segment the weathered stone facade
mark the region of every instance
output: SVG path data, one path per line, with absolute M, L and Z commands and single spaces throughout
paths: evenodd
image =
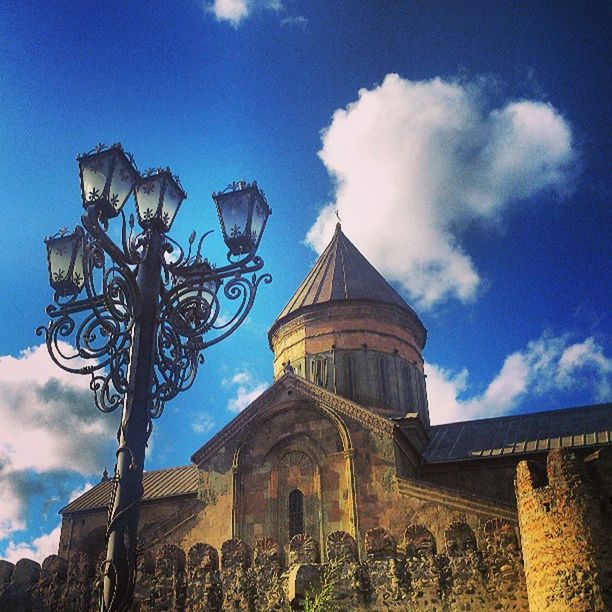
M 380 276 L 338 229 L 331 244 L 272 328 L 269 337 L 274 354 L 274 384 L 190 457 L 193 465 L 145 473 L 135 610 L 245 610 L 252 611 L 301 609 L 306 594 L 331 578 L 337 609 L 351 611 L 603 610 L 612 607 L 611 513 L 612 488 L 611 463 L 612 405 L 437 426 L 430 426 L 422 356 L 426 332 L 416 314 Z M 59 552 L 41 565 L 25 559 L 14 565 L 0 561 L 0 610 L 97 610 L 95 569 L 103 555 L 107 505 L 112 482 L 105 480 L 64 508 Z M 548 476 L 540 475 L 548 456 Z
M 612 609 L 612 496 L 608 485 L 612 462 L 609 451 L 601 457 L 589 457 L 586 463 L 577 460 L 573 453 L 556 450 L 549 453 L 545 473 L 539 472 L 538 467 L 522 461 L 518 466 L 517 479 L 518 513 L 521 527 L 522 545 L 531 608 L 538 610 L 564 610 L 587 611 Z
M 504 609 L 527 610 L 524 580 L 520 564 L 512 578 L 506 573 L 495 574 L 486 552 L 478 550 L 473 532 L 465 523 L 455 522 L 446 529 L 448 538 L 442 545 L 444 553 L 436 554 L 436 543 L 426 527 L 419 525 L 407 526 L 405 539 L 399 548 L 386 528 L 378 527 L 366 532 L 364 547 L 366 555 L 362 562 L 358 559 L 356 542 L 347 532 L 337 531 L 327 535 L 328 560 L 320 565 L 314 540 L 299 534 L 284 548 L 270 538 L 260 539 L 253 554 L 242 540 L 228 540 L 221 546 L 221 570 L 219 570 L 219 552 L 208 544 L 196 543 L 186 553 L 175 545 L 160 546 L 153 564 L 139 572 L 135 610 L 174 611 L 267 610 L 288 611 L 299 606 L 308 590 L 316 587 L 327 564 L 336 564 L 333 589 L 336 604 L 340 610 L 370 611 L 381 610 L 455 610 Z M 74 593 L 91 594 L 90 558 L 83 563 L 83 553 L 79 553 L 81 573 L 67 577 L 65 561 L 56 556 L 49 557 L 41 566 L 25 559 L 14 567 L 5 564 L 3 575 L 7 586 L 1 597 L 2 610 L 52 610 L 91 611 L 97 610 L 97 601 L 74 600 Z M 487 533 L 497 536 L 498 553 L 511 557 L 516 549 L 516 537 L 513 527 L 503 521 L 487 526 Z M 283 553 L 285 548 L 291 552 L 285 557 Z

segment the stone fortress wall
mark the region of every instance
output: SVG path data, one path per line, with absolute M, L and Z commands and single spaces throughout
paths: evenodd
M 308 589 L 320 581 L 321 573 L 331 564 L 337 567 L 334 583 L 339 606 L 344 610 L 423 610 L 484 609 L 527 610 L 527 596 L 516 534 L 513 526 L 503 520 L 492 520 L 485 527 L 486 539 L 479 551 L 474 533 L 466 523 L 455 521 L 446 528 L 444 543 L 438 543 L 424 525 L 411 525 L 406 528 L 403 544 L 398 548 L 390 533 L 382 527 L 369 530 L 364 537 L 365 560 L 358 562 L 356 541 L 346 532 L 338 531 L 327 535 L 327 562 L 322 564 L 315 539 L 303 534 L 292 537 L 286 557 L 281 546 L 270 537 L 260 538 L 252 552 L 243 541 L 232 539 L 225 542 L 219 551 L 205 543 L 196 543 L 186 552 L 172 544 L 161 545 L 155 558 L 144 554 L 139 568 L 137 596 L 140 601 L 136 609 L 144 611 L 177 610 L 204 611 L 227 610 L 287 610 L 299 608 Z M 85 553 L 76 553 L 67 561 L 53 554 L 41 565 L 24 558 L 14 566 L 2 561 L 0 572 L 4 592 L 0 601 L 2 610 L 97 610 L 94 583 L 94 561 Z
M 326 535 L 326 558 L 322 563 L 316 541 L 304 533 L 293 537 L 285 548 L 268 536 L 258 539 L 251 551 L 247 543 L 233 538 L 224 542 L 219 551 L 206 543 L 195 543 L 187 551 L 169 543 L 158 548 L 154 557 L 145 551 L 139 565 L 135 610 L 149 611 L 282 610 L 301 609 L 305 593 L 319 582 L 323 572 L 335 567 L 334 589 L 341 611 L 421 610 L 426 611 L 472 610 L 593 611 L 612 609 L 611 600 L 611 460 L 609 449 L 602 449 L 582 462 L 566 451 L 550 451 L 545 475 L 534 464 L 520 462 L 516 480 L 520 539 L 512 522 L 499 518 L 487 520 L 476 535 L 467 522 L 453 519 L 436 539 L 426 524 L 406 525 L 401 541 L 397 543 L 387 528 L 377 526 L 366 531 L 361 545 L 362 555 L 359 561 L 356 541 L 346 532 L 336 531 Z M 41 564 L 24 558 L 15 565 L 0 560 L 0 611 L 50 610 L 81 611 L 96 610 L 95 561 L 84 553 L 74 553 L 68 561 L 53 554 Z

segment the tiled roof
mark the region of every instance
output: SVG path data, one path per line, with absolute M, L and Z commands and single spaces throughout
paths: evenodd
M 430 441 L 424 453 L 425 463 L 438 463 L 532 453 L 558 448 L 583 448 L 612 443 L 612 403 L 589 406 L 448 424 L 433 426 L 430 430 Z
M 305 307 L 332 301 L 365 300 L 394 304 L 416 316 L 414 312 L 399 294 L 367 260 L 342 232 L 340 224 L 338 224 L 332 240 L 316 262 L 307 276 L 278 317 L 277 321 Z
M 144 472 L 143 478 L 144 492 L 143 501 L 168 497 L 172 497 L 197 493 L 198 487 L 198 470 L 196 466 L 189 465 L 160 470 Z M 61 515 L 86 510 L 102 509 L 108 506 L 111 494 L 112 482 L 110 480 L 101 482 L 92 488 L 60 510 Z

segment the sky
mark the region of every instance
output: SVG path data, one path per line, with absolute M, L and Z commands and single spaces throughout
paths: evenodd
M 42 558 L 57 551 L 60 507 L 98 481 L 105 466 L 112 472 L 117 416 L 96 412 L 86 377 L 67 374 L 52 364 L 34 329 L 47 321 L 44 308 L 51 301 L 43 237 L 80 223 L 81 206 L 75 157 L 99 143 L 121 142 L 141 168 L 167 166 L 179 175 L 188 194 L 171 231 L 183 245 L 192 231 L 216 230 L 206 241 L 208 258 L 222 263 L 225 251 L 210 194 L 239 179 L 258 180 L 274 210 L 259 249 L 274 282 L 262 287 L 248 319 L 234 335 L 207 351 L 194 387 L 171 402 L 155 425 L 145 469 L 187 464 L 192 453 L 272 383 L 272 362 L 266 332 L 331 238 L 338 213 L 347 236 L 418 312 L 429 332 L 425 355 L 431 421 L 438 423 L 611 401 L 612 377 L 610 249 L 611 6 L 603 2 L 463 2 L 275 0 L 44 2 L 27 0 L 0 4 L 0 195 L 3 214 L 0 319 L 0 559 Z

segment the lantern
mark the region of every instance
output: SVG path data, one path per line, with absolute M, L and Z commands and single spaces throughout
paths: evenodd
M 84 246 L 85 242 L 83 229 L 78 225 L 72 234 L 62 230 L 55 236 L 45 239 L 47 250 L 49 277 L 51 287 L 61 296 L 76 295 L 82 290 L 84 283 Z
M 135 192 L 136 206 L 140 225 L 145 229 L 157 229 L 165 232 L 169 230 L 177 212 L 182 202 L 187 196 L 180 185 L 178 178 L 173 176 L 170 170 L 166 168 L 155 171 L 142 178 L 136 187 Z
M 191 265 L 176 269 L 173 273 L 173 288 L 176 292 L 176 322 L 181 333 L 190 333 L 195 329 L 205 331 L 206 325 L 210 318 L 214 300 L 222 281 L 214 276 L 214 272 L 207 260 L 197 261 Z
M 80 175 L 82 201 L 85 208 L 93 205 L 97 207 L 103 217 L 112 218 L 118 215 L 130 195 L 139 176 L 133 162 L 131 155 L 125 153 L 118 142 L 110 147 L 98 146 L 93 152 L 77 157 Z
M 224 191 L 212 195 L 215 202 L 225 242 L 231 254 L 237 256 L 256 252 L 271 210 L 262 191 L 258 187 L 255 181 L 251 184 L 242 181 L 233 184 Z

